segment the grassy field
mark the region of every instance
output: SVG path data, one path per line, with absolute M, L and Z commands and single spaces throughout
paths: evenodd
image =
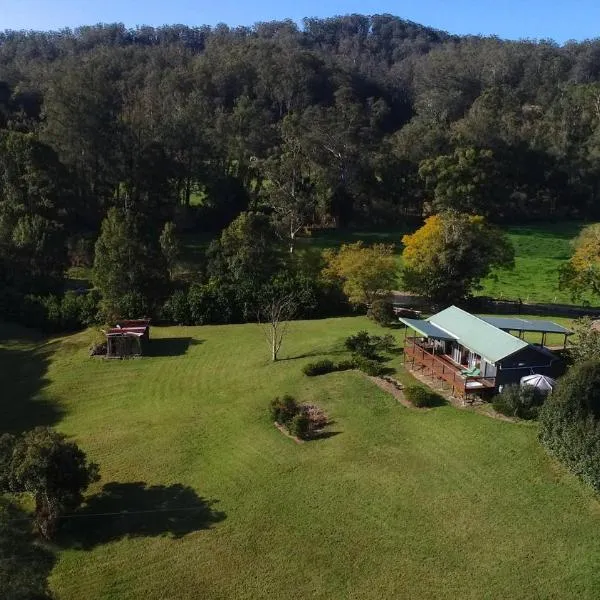
M 558 269 L 572 254 L 571 242 L 577 236 L 583 225 L 579 222 L 563 222 L 559 223 L 544 223 L 527 226 L 510 226 L 505 229 L 515 248 L 515 269 L 511 271 L 499 271 L 484 281 L 481 294 L 499 298 L 548 303 L 571 303 L 572 299 L 567 291 L 558 291 Z M 393 230 L 378 232 L 316 232 L 313 237 L 303 239 L 304 245 L 322 249 L 336 247 L 344 243 L 351 243 L 362 240 L 368 243 L 382 242 L 395 245 L 399 268 L 401 266 L 402 238 L 407 230 Z M 583 299 L 594 303 L 592 296 Z
M 534 425 L 507 423 L 448 406 L 426 411 L 406 409 L 358 373 L 349 372 L 308 379 L 299 373 L 302 365 L 318 356 L 341 357 L 343 338 L 369 324 L 362 317 L 296 323 L 282 351 L 283 361 L 270 365 L 265 341 L 257 325 L 152 329 L 152 356 L 137 360 L 109 362 L 87 358 L 89 332 L 47 341 L 18 329 L 0 328 L 0 411 L 4 430 L 51 424 L 76 439 L 101 468 L 103 480 L 91 491 L 87 507 L 76 517 L 66 520 L 50 582 L 59 600 L 130 599 L 230 599 L 561 598 L 596 599 L 600 594 L 600 537 L 600 505 L 591 492 L 547 457 L 537 443 Z M 299 445 L 279 433 L 269 421 L 265 407 L 272 396 L 287 393 L 322 406 L 334 421 L 327 438 Z M 407 384 L 411 376 L 401 372 L 399 376 Z

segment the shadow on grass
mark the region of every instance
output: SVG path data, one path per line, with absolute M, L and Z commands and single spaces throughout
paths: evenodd
M 428 400 L 428 408 L 434 408 L 441 407 L 449 405 L 448 400 L 439 394 L 432 392 Z
M 121 483 L 111 482 L 104 485 L 100 493 L 91 497 L 81 509 L 66 521 L 60 533 L 59 544 L 67 547 L 89 549 L 99 545 L 125 538 L 138 537 L 151 537 L 169 535 L 174 538 L 179 538 L 193 532 L 209 528 L 215 523 L 222 521 L 226 518 L 225 513 L 212 509 L 216 501 L 209 501 L 199 497 L 193 488 L 179 484 L 168 486 L 159 485 L 149 486 L 143 482 Z
M 279 359 L 281 361 L 288 361 L 302 359 L 306 358 L 321 357 L 333 356 L 338 355 L 347 354 L 347 350 L 329 350 L 324 349 L 320 350 L 316 350 L 298 355 L 293 356 L 289 356 Z
M 8 347 L 0 348 L 0 431 L 13 433 L 33 428 L 37 426 L 51 426 L 58 422 L 64 413 L 59 405 L 44 397 L 40 390 L 49 382 L 45 376 L 47 372 L 50 359 L 54 351 L 55 342 L 36 349 L 26 349 Z
M 6 502 L 0 502 L 0 588 L 2 592 L 1 597 L 8 599 L 19 599 L 50 600 L 52 596 L 49 590 L 47 580 L 56 560 L 54 553 L 34 538 L 31 525 L 31 516 L 14 506 Z
M 315 441 L 327 439 L 334 437 L 342 433 L 341 431 L 322 431 L 313 434 L 309 437 L 305 439 L 306 442 L 310 442 Z
M 198 345 L 203 343 L 203 340 L 199 340 L 189 337 L 183 337 L 177 338 L 160 338 L 152 339 L 148 342 L 146 354 L 148 356 L 154 357 L 175 356 L 180 356 L 186 354 L 190 346 Z

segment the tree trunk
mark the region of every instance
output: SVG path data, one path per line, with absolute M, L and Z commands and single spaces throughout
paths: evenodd
M 273 362 L 277 361 L 277 332 L 275 327 L 272 327 L 272 333 L 271 331 L 272 339 L 272 360 Z

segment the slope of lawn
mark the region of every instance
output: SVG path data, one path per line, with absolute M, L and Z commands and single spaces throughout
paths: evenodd
M 362 317 L 296 323 L 282 350 L 283 361 L 270 365 L 264 337 L 256 325 L 152 329 L 152 356 L 130 361 L 109 361 L 87 358 L 88 332 L 43 343 L 18 330 L 0 329 L 0 411 L 4 430 L 50 423 L 75 438 L 101 468 L 102 480 L 91 492 L 88 506 L 79 516 L 65 520 L 57 561 L 49 577 L 59 600 L 130 599 L 229 599 L 562 598 L 598 598 L 600 594 L 600 504 L 591 492 L 547 457 L 537 443 L 535 425 L 505 423 L 450 406 L 424 411 L 406 409 L 357 372 L 345 372 L 310 379 L 299 373 L 302 365 L 322 355 L 341 356 L 343 338 L 368 324 Z M 265 408 L 272 397 L 285 392 L 323 407 L 334 421 L 329 437 L 300 445 L 280 434 L 269 421 Z

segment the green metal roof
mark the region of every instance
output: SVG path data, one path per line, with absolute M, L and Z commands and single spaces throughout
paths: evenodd
M 426 319 L 432 324 L 455 337 L 459 343 L 493 364 L 527 347 L 528 343 L 465 311 L 455 306 L 452 306 Z
M 405 318 L 399 318 L 399 321 L 411 328 L 425 337 L 435 339 L 451 341 L 455 341 L 457 339 L 450 335 L 433 324 L 426 320 Z

